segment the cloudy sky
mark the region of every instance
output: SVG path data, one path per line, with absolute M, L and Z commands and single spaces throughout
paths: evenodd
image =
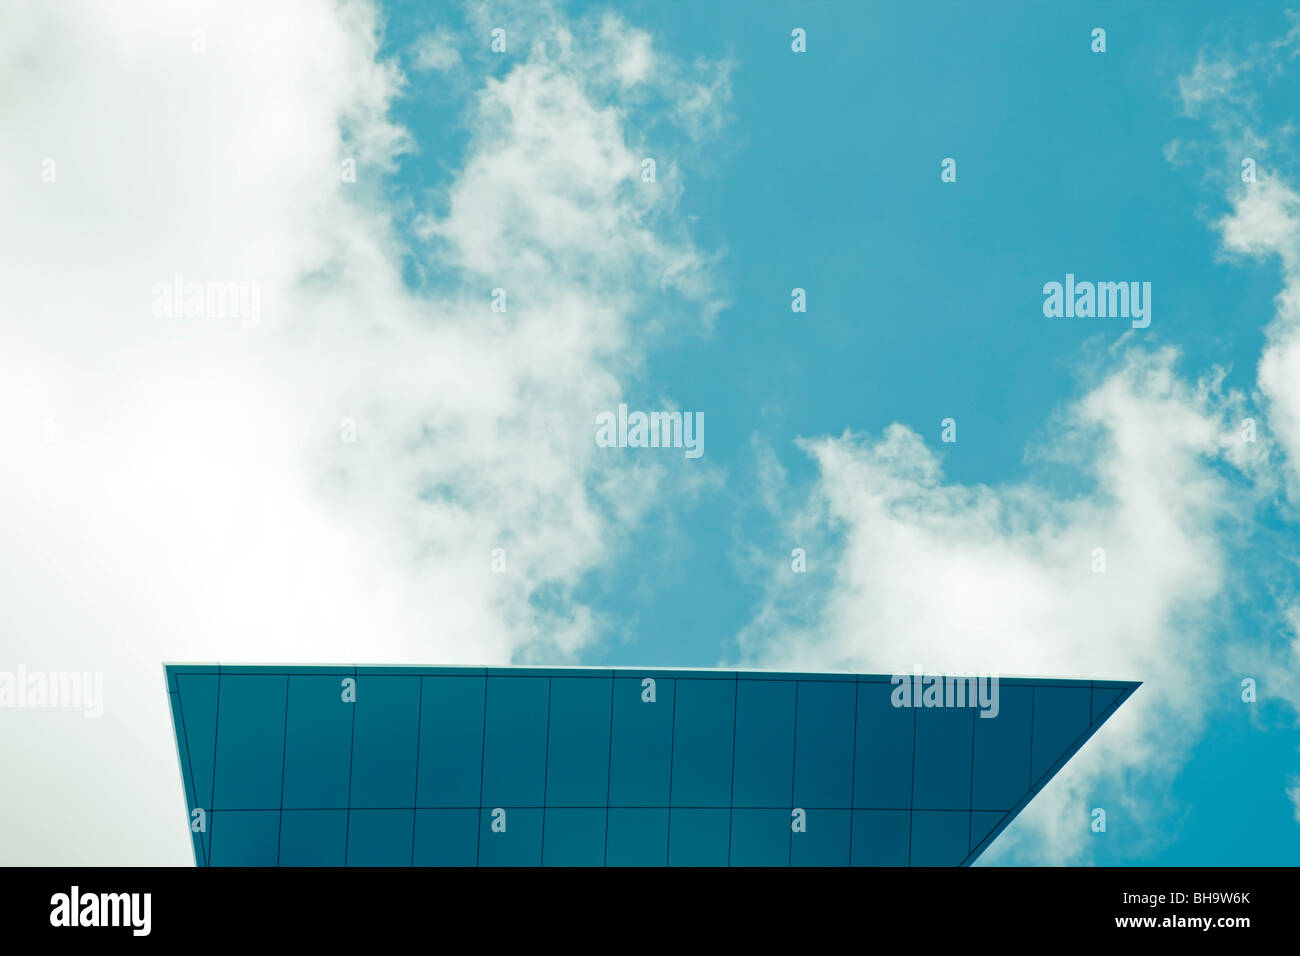
M 541 663 L 961 671 L 1142 680 L 1144 686 L 984 856 L 991 863 L 1295 863 L 1300 849 L 1300 184 L 1294 111 L 1300 91 L 1300 20 L 1269 3 L 1187 4 L 1176 20 L 1119 3 L 1068 11 L 1025 2 L 1006 18 L 967 5 L 559 3 L 8 3 L 0 19 L 0 407 L 5 408 L 0 518 L 0 669 L 103 672 L 103 716 L 58 709 L 0 711 L 0 863 L 189 863 L 162 661 Z M 704 453 L 596 446 L 595 417 L 618 407 L 703 413 Z M 1150 320 L 1044 316 L 1043 285 L 1077 280 L 1151 283 Z M 1108 832 L 1091 833 L 1089 809 L 1107 808 Z M 225 309 L 193 288 L 237 292 Z M 791 572 L 792 549 L 806 551 L 807 573 Z

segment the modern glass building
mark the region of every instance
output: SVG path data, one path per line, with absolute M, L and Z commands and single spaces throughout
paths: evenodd
M 965 680 L 939 677 L 655 669 L 170 665 L 165 668 L 196 862 L 200 866 L 870 865 L 954 866 L 970 864 L 1139 685 L 1129 682 L 1016 678 Z

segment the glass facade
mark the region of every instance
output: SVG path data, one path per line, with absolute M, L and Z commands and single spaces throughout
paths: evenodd
M 165 667 L 196 862 L 199 866 L 849 866 L 952 866 L 969 865 L 1138 685 L 1130 682 L 1012 679 L 968 683 L 934 678 L 712 670 L 247 666 L 183 665 Z

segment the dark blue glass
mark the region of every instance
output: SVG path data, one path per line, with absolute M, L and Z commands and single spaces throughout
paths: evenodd
M 1067 758 L 1138 685 L 1024 678 L 1001 680 L 996 708 L 943 698 L 941 707 L 885 678 L 764 672 L 369 666 L 167 666 L 166 675 L 182 783 L 189 805 L 208 812 L 192 840 L 198 865 L 373 866 L 960 865 L 974 859 Z M 344 681 L 355 681 L 356 701 L 343 699 Z
M 434 808 L 479 807 L 482 769 L 485 676 L 428 676 L 423 678 L 420 733 L 418 806 Z M 470 830 L 475 830 L 475 813 L 471 817 Z
M 677 681 L 672 792 L 672 806 L 691 807 L 729 807 L 731 798 L 731 777 L 734 738 L 733 727 L 736 703 L 736 680 L 687 679 Z
M 847 808 L 851 805 L 854 751 L 856 684 L 848 682 L 818 681 L 803 681 L 799 684 L 796 726 L 797 735 L 793 805 L 798 807 Z
M 909 866 L 910 812 L 905 810 L 855 810 L 853 814 L 851 841 L 851 866 L 885 866 L 900 867 Z
M 351 808 L 393 809 L 414 807 L 421 682 L 418 677 L 384 677 L 363 675 L 357 678 L 351 776 Z
M 214 804 L 217 808 L 242 810 L 275 809 L 278 813 L 281 803 L 281 780 L 284 757 L 284 743 L 286 676 L 224 676 L 220 677 Z
M 1006 817 L 1006 813 L 998 812 L 972 811 L 970 849 L 972 853 L 984 840 Z
M 606 857 L 606 866 L 665 866 L 667 862 L 669 811 L 665 808 L 615 808 L 609 810 Z
M 917 811 L 913 812 L 910 866 L 954 867 L 961 864 L 969 853 L 970 825 L 970 812 L 952 811 Z
M 973 771 L 973 808 L 977 810 L 1009 810 L 1028 793 L 1031 785 L 1029 760 L 1031 735 L 1032 688 L 1003 685 L 999 692 L 999 706 L 997 716 L 990 718 L 978 717 L 975 721 L 975 741 Z
M 604 809 L 547 808 L 545 816 L 544 831 L 543 866 L 577 866 L 588 867 L 604 865 L 606 828 L 606 813 Z
M 1090 712 L 1091 694 L 1089 687 L 1056 686 L 1040 687 L 1034 689 L 1033 718 L 1033 744 L 1031 772 L 1035 784 L 1078 743 L 1091 726 Z
M 737 682 L 735 706 L 736 715 L 734 770 L 734 787 L 730 803 L 736 807 L 771 808 L 789 808 L 793 790 L 795 719 L 795 681 L 742 680 Z
M 1094 723 L 1100 720 L 1110 708 L 1114 706 L 1129 693 L 1130 689 L 1127 685 L 1110 685 L 1097 683 L 1093 685 L 1091 697 L 1091 719 Z
M 850 840 L 851 810 L 811 809 L 806 811 L 806 828 L 804 832 L 792 832 L 790 860 L 792 866 L 848 866 L 850 862 Z
M 545 783 L 549 677 L 507 677 L 489 676 L 487 684 L 486 729 L 485 733 L 482 806 L 487 807 L 542 807 Z M 538 847 L 540 852 L 540 819 L 539 815 Z
M 479 813 L 477 809 L 422 809 L 416 811 L 413 866 L 440 866 L 471 867 L 477 865 L 479 832 L 478 827 Z
M 863 683 L 858 685 L 858 699 L 854 793 L 854 807 L 876 809 L 906 809 L 911 807 L 914 721 L 916 710 L 912 708 L 895 708 L 890 701 L 893 688 L 889 683 Z
M 546 776 L 547 806 L 574 807 L 605 807 L 609 782 L 609 765 L 612 679 L 585 677 L 560 677 L 551 679 L 550 722 Z
M 664 807 L 668 805 L 673 740 L 675 683 L 671 678 L 621 677 L 614 678 L 613 732 L 610 773 L 610 805 L 624 807 Z M 651 689 L 644 682 L 654 679 L 654 701 L 647 700 Z
M 279 866 L 314 866 L 337 867 L 345 865 L 347 845 L 348 815 L 347 810 L 285 810 L 280 825 L 279 848 Z
M 351 771 L 354 704 L 343 701 L 342 676 L 294 676 L 289 677 L 288 696 L 288 717 L 285 744 L 284 773 L 284 807 L 308 809 L 344 808 L 348 806 L 349 782 Z
M 411 865 L 414 821 L 414 809 L 352 809 L 348 821 L 347 866 L 397 867 Z
M 543 834 L 543 813 L 542 809 L 522 808 L 486 808 L 481 812 L 478 861 L 481 866 L 533 867 L 541 865 Z M 493 822 L 502 818 L 505 825 L 505 830 L 493 829 Z M 505 811 L 504 819 L 494 810 L 501 809 Z
M 791 812 L 783 809 L 752 809 L 738 808 L 732 811 L 730 863 L 734 866 L 758 866 L 769 867 L 789 865 L 791 846 Z
M 730 811 L 726 809 L 695 809 L 673 808 L 670 814 L 669 845 L 669 866 L 727 866 L 729 859 Z
M 248 866 L 267 867 L 277 865 L 280 819 L 280 811 L 246 811 L 229 810 L 212 812 L 208 818 L 211 840 L 211 866 Z
M 913 807 L 918 809 L 965 810 L 970 806 L 972 742 L 977 709 L 960 707 L 918 708 L 916 715 L 915 766 L 913 788 Z
M 188 755 L 191 767 L 197 808 L 211 809 L 213 794 L 214 747 L 216 736 L 218 678 L 214 675 L 194 675 L 180 674 L 176 680 L 181 711 L 181 722 L 188 744 Z

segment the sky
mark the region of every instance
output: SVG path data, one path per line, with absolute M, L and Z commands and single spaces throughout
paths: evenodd
M 0 400 L 8 412 L 0 510 L 0 669 L 102 671 L 104 715 L 32 710 L 3 712 L 0 862 L 188 863 L 161 661 L 519 663 L 959 671 L 1143 681 L 1139 691 L 983 856 L 983 864 L 1293 864 L 1300 860 L 1300 200 L 1294 109 L 1300 87 L 1300 20 L 1275 3 L 1087 4 L 647 3 L 76 3 L 9 4 L 0 19 L 0 238 Z M 598 446 L 596 417 L 618 408 L 702 414 L 705 452 Z M 1045 315 L 1045 283 L 1149 282 L 1149 320 Z M 167 301 L 175 277 L 245 291 L 235 316 Z

